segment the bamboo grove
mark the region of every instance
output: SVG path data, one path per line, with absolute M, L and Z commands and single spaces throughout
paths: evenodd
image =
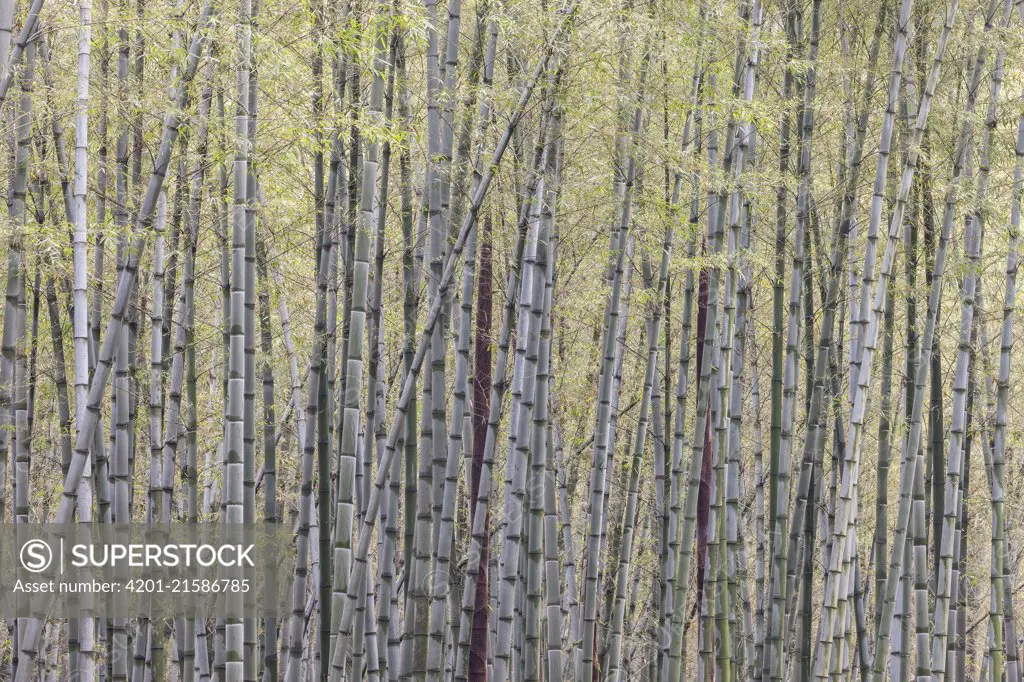
M 0 362 L 0 518 L 9 523 L 277 523 L 293 537 L 295 561 L 284 581 L 291 614 L 283 618 L 19 618 L 0 621 L 0 679 L 93 681 L 654 682 L 757 680 L 1022 680 L 1021 639 L 1014 615 L 1024 553 L 1024 482 L 1017 282 L 1024 173 L 1024 3 L 1016 0 L 169 0 L 0 0 L 0 177 L 8 201 L 0 219 L 0 274 L 5 284 Z

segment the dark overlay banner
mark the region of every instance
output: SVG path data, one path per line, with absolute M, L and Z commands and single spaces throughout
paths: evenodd
M 221 524 L 217 523 L 124 525 L 114 524 L 20 524 L 0 523 L 0 617 L 59 618 L 99 617 L 118 618 L 202 618 L 283 617 L 291 613 L 290 595 L 295 558 L 294 538 L 288 527 L 281 524 Z

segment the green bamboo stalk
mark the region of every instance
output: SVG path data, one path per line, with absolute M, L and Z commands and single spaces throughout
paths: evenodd
M 45 287 L 45 293 L 47 304 L 47 311 L 50 324 L 51 340 L 54 368 L 54 380 L 57 392 L 57 409 L 60 428 L 60 440 L 59 445 L 61 456 L 61 467 L 65 472 L 69 465 L 72 452 L 71 436 L 73 425 L 73 418 L 71 414 L 71 405 L 68 393 L 66 366 L 66 356 L 64 348 L 63 330 L 56 290 L 56 286 L 52 276 L 48 276 Z
M 327 682 L 327 663 L 322 659 L 329 643 L 332 620 L 330 610 L 333 604 L 330 595 L 334 562 L 328 559 L 330 551 L 331 456 L 330 423 L 333 413 L 337 317 L 337 260 L 340 248 L 330 248 L 329 241 L 338 239 L 334 232 L 341 229 L 341 221 L 335 219 L 333 208 L 338 189 L 339 159 L 341 145 L 341 126 L 337 126 L 330 149 L 330 172 L 326 195 L 324 184 L 324 94 L 323 71 L 327 24 L 326 2 L 310 6 L 312 29 L 312 53 L 309 58 L 312 81 L 311 98 L 314 146 L 313 153 L 314 271 L 319 279 L 322 253 L 327 250 L 333 270 L 328 280 L 324 336 L 315 341 L 325 345 L 323 375 L 318 387 L 315 427 L 309 427 L 316 453 L 316 502 L 317 516 L 311 518 L 311 525 L 320 517 L 324 518 L 316 545 L 311 548 L 312 581 L 317 587 L 316 607 L 318 612 L 317 646 L 314 650 L 316 677 L 320 682 Z M 350 478 L 344 468 L 346 460 L 339 458 L 336 498 L 339 502 Z M 343 81 L 336 99 L 344 101 Z M 346 19 L 348 3 L 342 3 L 342 10 Z M 343 53 L 339 51 L 339 63 Z

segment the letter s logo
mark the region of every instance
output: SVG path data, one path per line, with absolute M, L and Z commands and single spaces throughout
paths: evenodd
M 52 550 L 49 545 L 45 541 L 38 539 L 33 539 L 25 543 L 21 548 L 19 557 L 22 565 L 25 569 L 32 573 L 39 573 L 47 569 L 52 562 L 53 557 Z

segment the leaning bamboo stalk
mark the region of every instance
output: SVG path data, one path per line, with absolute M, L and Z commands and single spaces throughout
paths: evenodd
M 54 379 L 57 391 L 58 413 L 60 428 L 60 442 L 61 462 L 62 470 L 66 470 L 71 458 L 72 446 L 73 418 L 71 414 L 71 402 L 69 398 L 66 371 L 66 355 L 64 347 L 63 330 L 55 283 L 52 276 L 48 276 L 46 281 L 45 290 L 48 317 L 50 324 L 54 369 Z
M 903 163 L 900 183 L 878 278 L 873 296 L 874 300 L 865 335 L 859 373 L 844 456 L 845 460 L 826 583 L 824 604 L 825 610 L 816 647 L 816 676 L 824 675 L 831 655 L 832 638 L 831 633 L 836 616 L 841 568 L 848 561 L 850 521 L 853 515 L 857 475 L 866 413 L 867 385 L 870 381 L 873 357 L 879 330 L 879 319 L 885 306 L 895 255 L 896 242 L 901 239 L 904 211 L 919 161 L 922 139 L 927 123 L 944 55 L 958 7 L 958 2 L 953 2 L 948 8 L 918 110 L 918 116 L 912 133 L 907 156 Z M 906 527 L 900 537 L 898 530 L 894 552 L 897 557 L 895 575 L 890 573 L 887 579 L 895 589 L 895 580 L 899 578 Z M 876 638 L 889 631 L 891 614 L 883 616 Z M 879 656 L 876 646 L 875 673 L 885 655 Z M 839 605 L 839 619 L 844 618 L 844 607 Z
M 306 414 L 301 399 L 302 384 L 298 367 L 298 359 L 292 334 L 291 315 L 285 298 L 283 294 L 284 278 L 279 268 L 273 267 L 270 274 L 274 285 L 278 316 L 282 331 L 281 336 L 288 360 L 290 384 L 290 403 L 295 413 L 296 426 L 295 431 L 298 452 L 304 451 Z
M 470 645 L 475 639 L 473 635 L 479 580 L 488 573 L 481 563 L 487 544 L 490 495 L 490 482 L 501 421 L 502 401 L 508 388 L 507 373 L 508 358 L 521 284 L 523 258 L 529 214 L 528 210 L 540 179 L 543 157 L 538 153 L 527 179 L 523 193 L 513 250 L 513 266 L 508 272 L 507 289 L 513 295 L 507 296 L 497 339 L 497 357 L 494 367 L 496 372 L 490 383 L 486 428 L 483 440 L 480 470 L 473 512 L 470 547 L 467 557 L 467 573 L 464 581 L 455 672 L 456 679 L 463 680 L 480 662 L 470 662 Z M 546 149 L 544 142 L 549 124 L 546 114 L 541 120 L 543 126 L 538 133 L 538 144 L 541 150 Z M 479 595 L 485 597 L 490 585 L 480 586 Z
M 17 68 L 22 61 L 26 62 L 25 68 L 30 68 L 27 64 L 27 54 L 30 45 L 35 43 L 38 36 L 37 28 L 41 11 L 43 4 L 43 0 L 34 0 L 28 10 L 20 32 L 16 40 L 10 55 L 6 60 L 6 69 L 0 76 L 0 109 L 1 111 L 11 86 L 18 77 Z
M 910 15 L 910 3 L 904 2 L 897 21 L 899 31 L 889 83 L 886 112 L 882 134 L 882 150 L 876 166 L 875 185 L 869 229 L 868 250 L 865 266 L 865 283 L 862 295 L 867 296 L 867 289 L 874 280 L 874 256 L 877 238 L 877 224 L 880 220 L 888 173 L 888 160 L 894 123 L 907 44 Z M 820 629 L 821 636 L 826 640 L 826 648 L 831 646 L 834 615 L 830 600 L 826 605 L 826 614 L 824 619 L 829 625 Z M 863 336 L 859 321 L 855 327 L 856 338 L 852 338 L 851 371 L 857 373 L 860 367 L 858 338 Z M 842 547 L 844 552 L 848 549 L 843 541 L 832 543 L 831 554 L 836 546 Z M 846 446 L 859 442 L 857 430 Z M 844 214 L 840 229 L 844 230 L 849 218 Z M 852 304 L 850 313 L 857 312 L 858 307 Z M 853 203 L 844 199 L 844 211 L 847 205 Z M 835 532 L 839 538 L 839 523 Z M 855 158 L 859 163 L 859 150 Z M 851 395 L 856 392 L 851 386 Z M 844 494 L 849 494 L 849 490 L 844 490 Z M 841 534 L 845 538 L 845 528 Z M 877 319 L 875 332 L 877 335 Z M 835 622 L 842 622 L 842 618 Z
M 546 177 L 541 176 L 527 214 L 528 225 L 524 247 L 518 299 L 517 341 L 513 365 L 512 388 L 513 395 L 512 414 L 506 469 L 506 485 L 504 493 L 505 520 L 499 564 L 497 616 L 493 671 L 495 680 L 503 680 L 514 671 L 519 675 L 515 636 L 522 635 L 523 629 L 513 630 L 513 620 L 526 582 L 523 567 L 526 557 L 524 523 L 527 508 L 525 503 L 530 439 L 537 379 L 537 357 L 539 345 L 540 297 L 536 290 L 544 285 L 537 275 L 542 268 L 537 253 L 543 254 L 540 213 Z M 543 131 L 540 137 L 547 140 L 541 163 L 543 168 L 554 155 L 555 124 L 553 120 L 546 135 Z M 552 91 L 543 115 L 545 119 L 552 118 L 551 109 L 555 95 Z
M 983 234 L 982 217 L 978 211 L 973 211 L 967 223 L 964 239 L 965 273 L 960 289 L 961 311 L 959 338 L 954 377 L 952 422 L 948 451 L 942 527 L 938 550 L 939 560 L 932 622 L 934 627 L 931 656 L 931 674 L 933 679 L 942 682 L 947 674 L 947 641 L 951 634 L 951 600 L 954 604 L 955 568 L 953 564 L 957 541 L 958 508 L 962 501 L 962 475 L 965 462 L 968 424 L 968 389 L 975 323 L 975 312 Z M 996 124 L 998 99 L 1002 86 L 1003 54 L 1000 48 L 991 77 L 990 100 L 987 120 L 991 122 L 984 131 L 978 180 L 977 205 L 984 205 L 987 187 L 992 130 Z M 986 23 L 986 32 L 991 30 L 998 2 L 992 1 Z M 976 60 L 976 74 L 984 63 L 985 47 L 980 47 Z M 1005 2 L 1005 20 L 1009 19 L 1009 4 Z M 979 82 L 975 81 L 971 84 L 976 90 Z
M 870 299 L 875 283 L 875 265 L 879 227 L 882 221 L 886 197 L 886 188 L 889 177 L 888 169 L 893 145 L 894 125 L 900 100 L 900 89 L 909 40 L 910 20 L 908 3 L 904 3 L 903 8 L 897 22 L 897 36 L 894 51 L 894 59 L 887 92 L 887 101 L 879 147 L 876 159 L 876 170 L 870 207 L 866 249 L 863 264 L 863 281 L 859 290 L 859 306 L 855 328 L 855 338 L 851 338 L 851 382 L 855 382 L 859 377 L 861 362 L 860 358 L 868 323 Z
M 927 382 L 935 332 L 935 321 L 941 283 L 945 268 L 946 246 L 951 225 L 951 220 L 950 225 L 945 227 L 936 254 L 936 264 L 932 274 L 932 287 L 921 348 L 922 352 L 915 377 L 914 406 L 909 418 L 909 432 L 904 444 L 904 479 L 901 483 L 900 500 L 896 530 L 897 535 L 890 551 L 890 563 L 887 575 L 877 636 L 884 649 L 877 649 L 872 674 L 877 681 L 883 674 L 890 629 L 895 609 L 895 604 L 900 586 L 907 533 L 906 529 L 911 512 L 911 494 L 915 485 L 920 485 L 920 480 L 917 476 L 917 468 L 923 465 L 922 456 L 913 454 L 920 449 L 924 398 L 924 387 Z
M 206 39 L 205 30 L 212 16 L 212 5 L 206 4 L 201 11 L 195 33 L 174 95 L 169 113 L 165 116 L 161 141 L 154 165 L 136 221 L 135 241 L 128 255 L 126 266 L 119 277 L 113 307 L 102 346 L 99 350 L 96 365 L 82 422 L 78 426 L 73 457 L 65 477 L 61 501 L 54 519 L 56 523 L 69 523 L 76 507 L 76 495 L 89 459 L 89 451 L 95 435 L 100 415 L 100 405 L 110 374 L 118 333 L 124 321 L 129 297 L 135 281 L 146 230 L 151 225 L 158 195 L 162 186 L 181 120 L 180 112 L 184 110 L 190 85 L 198 67 L 199 58 Z M 31 646 L 39 641 L 42 629 L 40 623 L 30 623 L 24 634 L 26 644 Z M 19 669 L 16 680 L 27 682 L 29 671 Z
M 374 533 L 382 492 L 390 473 L 390 466 L 412 395 L 416 377 L 426 355 L 433 327 L 438 321 L 443 303 L 441 295 L 451 283 L 457 261 L 464 247 L 467 236 L 476 220 L 497 168 L 510 142 L 514 130 L 521 120 L 536 85 L 546 70 L 552 51 L 559 45 L 571 26 L 576 13 L 576 4 L 572 3 L 567 9 L 558 29 L 546 44 L 542 55 L 530 79 L 522 89 L 519 100 L 482 176 L 475 181 L 470 204 L 457 238 L 447 259 L 440 283 L 438 297 L 433 300 L 423 328 L 410 371 L 404 381 L 377 474 L 362 524 L 349 593 L 346 599 L 341 624 L 342 630 L 349 626 L 354 615 L 355 599 L 367 576 L 367 557 Z M 339 638 L 339 646 L 347 649 L 348 643 Z M 471 548 L 469 559 L 471 567 L 475 558 Z M 484 489 L 484 481 L 482 476 L 480 489 Z
M 74 180 L 71 176 L 67 154 L 67 144 L 64 134 L 64 128 L 58 116 L 51 116 L 50 127 L 53 140 L 58 173 L 65 214 L 69 223 L 74 227 L 76 209 L 74 203 Z M 54 82 L 55 78 L 51 55 L 45 33 L 41 33 L 37 45 L 38 55 L 41 63 L 42 79 L 47 92 L 47 104 L 53 108 L 52 94 L 55 88 Z M 74 235 L 73 230 L 71 234 L 72 246 L 74 243 Z M 76 153 L 78 144 L 76 129 Z M 69 285 L 65 279 L 65 290 Z
M 924 385 L 927 381 L 931 363 L 940 285 L 944 273 L 947 245 L 952 229 L 957 184 L 955 180 L 947 194 L 939 245 L 936 250 L 931 292 L 922 345 L 922 354 L 915 379 L 915 390 L 913 411 L 910 417 L 910 430 L 904 445 L 904 478 L 901 484 L 893 549 L 890 553 L 890 571 L 887 577 L 884 607 L 876 637 L 876 658 L 873 673 L 875 680 L 880 679 L 882 673 L 878 651 L 887 651 L 890 628 L 898 578 L 902 568 L 903 551 L 910 511 L 910 498 L 917 462 L 914 454 L 920 446 L 921 439 Z M 970 130 L 970 117 L 966 116 L 961 130 L 954 159 L 954 179 L 959 177 Z M 976 92 L 981 67 L 976 63 L 970 92 Z M 933 85 L 933 80 L 930 73 L 929 90 Z M 969 95 L 969 102 L 975 98 Z

